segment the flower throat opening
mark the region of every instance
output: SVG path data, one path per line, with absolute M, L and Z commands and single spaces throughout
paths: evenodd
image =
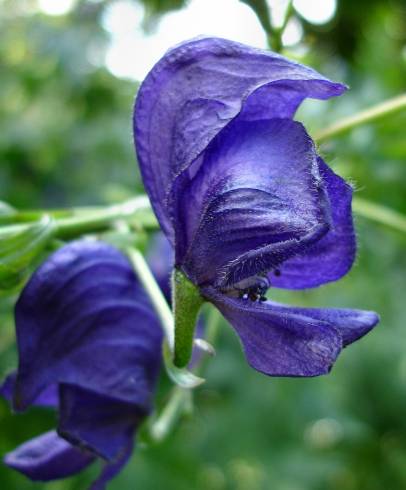
M 224 289 L 223 293 L 230 297 L 237 298 L 254 302 L 262 302 L 267 300 L 266 295 L 267 290 L 269 289 L 271 285 L 269 279 L 264 275 L 256 275 L 242 280 Z M 275 276 L 280 276 L 280 272 L 277 268 L 274 272 Z

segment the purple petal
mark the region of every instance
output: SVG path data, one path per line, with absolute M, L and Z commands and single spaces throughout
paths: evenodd
M 56 385 L 49 385 L 44 389 L 34 401 L 34 405 L 44 407 L 50 407 L 55 408 L 58 404 L 58 391 Z M 4 397 L 11 404 L 14 396 L 14 392 L 17 374 L 18 373 L 14 371 L 7 376 L 0 387 L 0 396 Z
M 110 463 L 104 463 L 103 468 L 99 476 L 96 481 L 95 480 L 88 490 L 103 490 L 106 488 L 106 484 L 120 472 L 125 464 L 127 463 L 132 453 L 133 449 L 132 443 L 122 450 L 118 457 L 114 462 Z
M 109 461 L 117 460 L 124 448 L 131 446 L 136 428 L 146 415 L 145 411 L 138 409 L 132 404 L 103 395 L 103 396 L 78 387 L 66 384 L 60 384 L 60 391 L 61 405 L 58 428 L 58 432 L 73 444 L 88 449 Z
M 51 431 L 24 443 L 14 450 L 6 455 L 3 462 L 8 466 L 22 473 L 33 481 L 47 481 L 57 479 L 64 478 L 79 472 L 94 461 L 94 456 L 87 452 L 74 447 L 66 441 L 57 435 L 55 431 Z
M 127 447 L 123 449 L 115 461 L 110 463 L 105 463 L 101 472 L 98 478 L 94 481 L 89 490 L 103 490 L 106 488 L 106 484 L 120 472 L 123 467 L 128 461 L 132 453 L 133 447 L 132 443 Z
M 282 312 L 267 303 L 258 303 L 240 299 L 231 298 L 218 293 L 212 288 L 206 288 L 204 293 L 219 309 L 236 331 L 240 338 L 249 364 L 255 369 L 270 376 L 316 376 L 328 373 L 336 359 L 342 347 L 342 339 L 338 330 L 326 322 L 291 312 L 288 308 Z
M 201 38 L 186 42 L 170 50 L 154 67 L 141 86 L 136 101 L 134 120 L 134 132 L 138 158 L 144 183 L 164 232 L 173 243 L 172 211 L 168 206 L 167 198 L 175 178 L 187 169 L 206 148 L 212 139 L 234 118 L 241 112 L 241 117 L 246 120 L 286 117 L 292 117 L 297 107 L 305 97 L 324 99 L 341 94 L 346 88 L 342 85 L 331 82 L 313 70 L 273 53 L 252 48 L 235 42 L 217 38 Z
M 269 278 L 272 286 L 291 289 L 300 289 L 314 287 L 332 281 L 338 280 L 350 270 L 354 261 L 356 253 L 356 240 L 353 225 L 351 206 L 352 194 L 352 187 L 337 175 L 319 158 L 319 164 L 320 174 L 324 182 L 330 203 L 332 218 L 332 225 L 330 230 L 321 240 L 310 246 L 302 253 L 286 261 L 280 268 L 281 275 L 277 277 L 271 272 Z
M 16 306 L 16 323 L 19 358 L 19 365 L 14 403 L 17 410 L 26 408 L 46 386 L 58 383 L 67 383 L 132 404 L 138 410 L 148 411 L 160 364 L 161 329 L 144 292 L 136 278 L 126 257 L 113 247 L 99 242 L 80 240 L 63 247 L 51 256 L 33 275 L 21 295 Z
M 355 309 L 331 308 L 308 308 L 294 307 L 274 302 L 268 301 L 267 304 L 283 315 L 287 313 L 292 313 L 296 315 L 302 315 L 314 319 L 328 323 L 338 331 L 341 335 L 344 347 L 356 341 L 368 333 L 372 328 L 376 326 L 379 321 L 379 317 L 375 312 Z
M 348 309 L 328 309 L 298 308 L 270 301 L 256 302 L 228 297 L 210 287 L 203 290 L 206 297 L 215 304 L 237 332 L 241 340 L 249 364 L 256 370 L 272 376 L 316 376 L 328 373 L 342 348 L 362 337 L 378 323 L 379 317 L 374 312 Z
M 313 143 L 301 124 L 287 119 L 273 119 L 250 122 L 234 121 L 216 138 L 206 151 L 204 163 L 191 182 L 176 190 L 179 196 L 179 206 L 177 218 L 177 236 L 181 237 L 181 243 L 177 248 L 176 262 L 196 284 L 212 284 L 223 287 L 259 273 L 267 272 L 318 239 L 326 233 L 329 227 L 330 215 L 320 177 Z
M 16 373 L 15 371 L 6 376 L 6 377 L 3 381 L 0 387 L 0 396 L 2 397 L 10 403 L 12 402 L 16 377 Z
M 155 278 L 169 303 L 171 300 L 171 293 L 170 282 L 172 270 L 173 269 L 174 257 L 173 248 L 163 233 L 158 233 L 153 238 L 149 247 L 148 260 L 149 265 L 153 273 Z

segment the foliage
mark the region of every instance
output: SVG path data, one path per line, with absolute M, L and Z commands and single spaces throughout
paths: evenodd
M 110 485 L 110 489 L 242 490 L 341 490 L 406 488 L 406 377 L 404 292 L 406 288 L 405 237 L 399 232 L 359 217 L 358 221 L 359 257 L 353 271 L 340 283 L 301 293 L 272 291 L 273 299 L 310 305 L 361 307 L 378 311 L 382 317 L 381 327 L 345 354 L 329 376 L 305 380 L 267 378 L 249 369 L 240 353 L 240 348 L 230 329 L 223 323 L 216 355 L 204 373 L 207 383 L 197 391 L 193 416 L 184 420 L 170 437 L 160 445 L 140 444 L 128 468 Z M 0 199 L 16 208 L 58 207 L 116 202 L 141 190 L 133 153 L 130 119 L 137 83 L 114 78 L 101 63 L 108 38 L 99 21 L 109 1 L 78 1 L 74 10 L 62 17 L 50 17 L 38 12 L 27 13 L 34 1 L 0 1 L 0 62 L 2 77 L 0 88 Z M 406 74 L 405 39 L 406 13 L 403 0 L 388 2 L 380 0 L 358 2 L 339 0 L 335 20 L 321 28 L 303 21 L 305 41 L 291 53 L 333 79 L 340 79 L 352 87 L 346 96 L 328 103 L 306 102 L 300 117 L 314 132 L 339 118 L 403 92 Z M 403 112 L 364 126 L 322 144 L 321 149 L 338 173 L 352 180 L 359 196 L 406 214 L 405 171 L 406 142 L 404 136 L 406 116 Z M 52 414 L 35 408 L 24 416 L 13 416 L 4 402 L 0 401 L 1 455 L 23 441 L 55 425 Z M 95 468 L 64 482 L 34 485 L 16 473 L 1 468 L 0 488 L 14 489 L 81 490 L 93 479 Z M 14 297 L 0 300 L 0 375 L 14 368 L 16 360 L 11 313 Z M 174 0 L 143 0 L 154 14 L 181 7 L 185 2 Z M 166 401 L 168 381 L 162 378 L 159 405 Z M 0 219 L 13 211 L 0 203 Z

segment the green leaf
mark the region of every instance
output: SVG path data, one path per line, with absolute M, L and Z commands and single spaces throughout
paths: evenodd
M 204 302 L 204 300 L 200 294 L 199 289 L 179 270 L 175 268 L 172 278 L 172 286 L 173 296 L 172 300 L 174 316 L 175 328 L 174 359 L 175 366 L 182 368 L 188 364 L 192 354 L 194 334 L 196 324 L 199 311 Z
M 0 290 L 9 290 L 17 286 L 24 278 L 30 265 L 45 247 L 51 237 L 54 228 L 53 221 L 49 216 L 46 216 L 39 221 L 25 226 L 14 227 L 10 226 L 9 229 L 3 229 L 0 235 Z

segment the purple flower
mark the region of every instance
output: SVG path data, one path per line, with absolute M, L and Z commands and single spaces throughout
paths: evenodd
M 160 368 L 162 335 L 158 320 L 126 257 L 113 247 L 100 242 L 79 240 L 63 247 L 56 252 L 34 273 L 17 302 L 15 313 L 19 359 L 18 371 L 7 378 L 1 389 L 1 394 L 12 401 L 14 409 L 20 411 L 32 405 L 52 406 L 58 409 L 58 428 L 25 443 L 5 457 L 5 463 L 34 480 L 49 480 L 65 477 L 79 471 L 99 457 L 104 461 L 104 467 L 98 479 L 91 488 L 100 489 L 120 470 L 132 452 L 133 440 L 136 430 L 151 410 L 152 398 Z
M 249 363 L 256 369 L 269 375 L 288 376 L 315 376 L 328 372 L 342 348 L 366 334 L 378 321 L 376 313 L 358 310 L 294 308 L 266 300 L 264 295 L 269 286 L 293 289 L 311 288 L 338 279 L 348 272 L 354 260 L 356 249 L 351 210 L 352 188 L 324 163 L 302 124 L 293 120 L 294 112 L 305 98 L 325 99 L 342 94 L 346 87 L 332 82 L 313 70 L 276 54 L 218 38 L 200 38 L 182 44 L 169 51 L 155 66 L 140 87 L 135 106 L 134 129 L 137 154 L 145 186 L 161 226 L 175 250 L 175 267 L 197 286 L 205 299 L 214 303 L 237 331 Z
M 170 281 L 174 258 L 173 249 L 163 233 L 159 232 L 153 236 L 149 244 L 147 259 L 152 272 L 158 284 L 168 303 L 171 303 L 171 296 Z

